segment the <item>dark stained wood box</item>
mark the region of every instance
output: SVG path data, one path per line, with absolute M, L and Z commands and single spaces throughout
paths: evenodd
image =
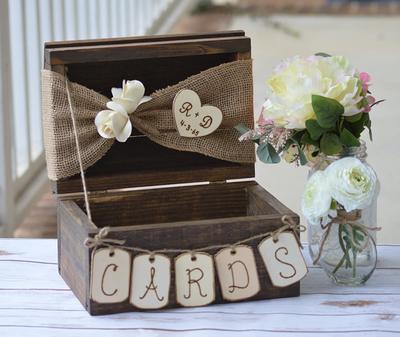
M 115 143 L 107 155 L 86 171 L 86 176 L 94 225 L 89 221 L 84 210 L 80 175 L 55 182 L 54 189 L 58 196 L 58 226 L 59 272 L 89 313 L 102 314 L 138 310 L 127 301 L 116 304 L 99 304 L 90 299 L 90 285 L 91 250 L 83 245 L 85 238 L 94 236 L 101 227 L 108 226 L 114 228 L 109 236 L 126 240 L 126 245 L 140 246 L 150 250 L 165 248 L 193 249 L 214 244 L 230 244 L 253 235 L 280 228 L 282 215 L 289 215 L 298 222 L 299 218 L 254 181 L 254 165 L 232 163 L 189 152 L 181 152 L 162 147 L 134 130 L 133 135 L 126 143 Z M 110 97 L 110 87 L 120 87 L 123 79 L 137 79 L 146 84 L 146 94 L 175 83 L 211 67 L 234 60 L 251 58 L 250 40 L 241 30 L 211 34 L 144 37 L 46 43 L 45 48 L 45 68 L 64 74 L 67 68 L 69 79 Z M 283 288 L 277 288 L 272 285 L 256 245 L 260 240 L 249 242 L 255 253 L 261 288 L 260 292 L 251 299 L 266 299 L 299 295 L 299 283 Z M 169 307 L 175 307 L 174 274 L 172 265 L 172 274 Z M 224 302 L 216 279 L 216 303 Z M 185 186 L 167 186 L 165 185 L 196 183 Z M 248 181 L 227 181 L 244 178 Z M 172 258 L 178 254 L 169 254 Z M 214 254 L 217 250 L 208 252 Z

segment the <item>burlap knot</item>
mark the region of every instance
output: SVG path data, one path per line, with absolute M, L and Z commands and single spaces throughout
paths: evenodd
M 243 122 L 249 126 L 253 126 L 253 114 L 252 60 L 238 60 L 214 67 L 192 76 L 176 84 L 157 91 L 151 94 L 152 100 L 141 105 L 130 117 L 134 127 L 153 141 L 163 146 L 177 150 L 195 152 L 223 160 L 240 163 L 251 163 L 255 162 L 254 145 L 250 142 L 239 142 L 237 132 L 232 128 L 237 124 Z M 44 141 L 48 171 L 48 175 L 51 180 L 57 180 L 74 175 L 80 172 L 69 104 L 67 99 L 65 78 L 60 74 L 47 70 L 42 70 L 42 96 Z M 91 166 L 104 156 L 114 143 L 114 139 L 105 139 L 98 134 L 94 122 L 95 117 L 98 112 L 105 109 L 108 98 L 77 83 L 70 83 L 69 87 L 77 126 L 77 132 L 81 146 L 82 162 L 84 170 Z M 223 122 L 219 129 L 210 135 L 204 137 L 192 138 L 181 137 L 176 129 L 172 108 L 172 102 L 177 92 L 182 89 L 192 89 L 200 96 L 202 103 L 216 106 L 223 112 Z
M 321 228 L 325 231 L 320 244 L 318 254 L 312 263 L 315 265 L 319 262 L 326 242 L 330 233 L 331 229 L 334 224 L 339 225 L 347 225 L 358 228 L 367 238 L 372 238 L 369 232 L 374 231 L 378 231 L 382 228 L 378 227 L 370 227 L 366 225 L 360 224 L 359 221 L 361 218 L 361 210 L 357 210 L 359 209 L 349 212 L 344 211 L 346 210 L 339 210 L 336 217 L 329 216 L 330 221 L 325 225 L 321 224 Z M 353 246 L 357 247 L 361 251 L 365 249 L 368 244 L 368 240 L 365 240 L 364 244 L 360 245 L 354 240 L 352 231 L 349 232 L 350 236 Z

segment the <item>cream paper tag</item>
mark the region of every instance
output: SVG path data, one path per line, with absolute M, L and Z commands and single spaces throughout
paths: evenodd
M 286 287 L 302 279 L 308 272 L 306 264 L 294 234 L 289 232 L 284 232 L 278 235 L 278 241 L 275 243 L 272 237 L 264 239 L 258 246 L 259 251 L 262 257 L 271 280 L 272 284 L 277 287 Z
M 116 248 L 112 250 L 109 248 L 102 248 L 96 250 L 93 255 L 91 273 L 91 299 L 98 303 L 117 303 L 122 302 L 128 299 L 129 295 L 131 264 L 131 257 L 130 253 L 122 249 Z
M 258 275 L 257 268 L 253 251 L 251 247 L 243 245 L 240 245 L 233 248 L 226 248 L 221 250 L 214 256 L 216 263 L 217 272 L 223 298 L 230 301 L 240 300 L 250 298 L 259 292 L 260 286 Z
M 142 254 L 135 257 L 133 261 L 133 265 L 130 302 L 136 307 L 142 309 L 158 309 L 168 305 L 171 273 L 171 266 L 170 259 L 166 256 L 159 254 L 149 255 L 151 254 Z
M 215 293 L 214 270 L 212 256 L 206 253 L 199 252 L 192 255 L 191 253 L 184 253 L 176 257 L 175 262 L 176 299 L 179 304 L 187 307 L 208 305 L 215 300 Z

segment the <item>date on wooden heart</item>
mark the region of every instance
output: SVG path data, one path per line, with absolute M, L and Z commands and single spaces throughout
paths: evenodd
M 220 125 L 222 121 L 223 115 L 220 109 L 214 106 L 208 105 L 201 105 L 201 99 L 195 91 L 187 89 L 183 89 L 178 92 L 175 97 L 173 103 L 173 110 L 177 129 L 180 135 L 184 137 L 188 137 L 192 138 L 205 136 L 214 132 Z

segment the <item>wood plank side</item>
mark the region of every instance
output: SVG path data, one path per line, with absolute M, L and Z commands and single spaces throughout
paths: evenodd
M 86 170 L 86 180 L 89 191 L 99 191 L 131 187 L 137 187 L 208 181 L 222 181 L 228 179 L 236 179 L 254 177 L 254 164 L 240 164 L 223 161 L 196 153 L 172 150 L 161 146 L 151 141 L 146 137 L 131 138 L 125 143 L 116 142 L 108 153 L 98 162 Z M 70 178 L 57 181 L 55 185 L 55 192 L 59 194 L 82 192 L 81 178 L 79 174 Z
M 90 223 L 85 213 L 74 203 L 70 201 L 59 201 L 58 212 L 58 240 L 59 262 L 59 272 L 65 281 L 85 308 L 88 308 L 89 290 L 90 257 L 88 249 L 84 246 L 83 242 L 90 232 L 95 232 L 96 228 Z
M 116 227 L 175 222 L 182 221 L 185 225 L 186 221 L 212 219 L 241 216 L 246 216 L 247 198 L 246 187 L 255 184 L 255 182 L 237 182 L 239 183 L 217 184 L 153 189 L 125 192 L 115 192 L 98 195 L 90 198 L 91 209 L 94 223 L 99 227 L 106 226 Z M 78 205 L 83 208 L 83 199 L 75 199 Z
M 282 215 L 289 215 L 295 219 L 299 220 L 299 216 L 283 204 L 276 198 L 260 185 L 256 185 L 248 188 L 249 198 L 249 214 L 255 215 L 260 214 L 265 214 L 265 211 L 268 210 L 272 212 L 271 208 L 276 212 Z
M 173 38 L 175 40 L 186 40 L 188 37 L 193 40 L 196 39 L 215 38 L 228 37 L 240 36 L 244 36 L 244 30 L 232 30 L 230 31 L 224 31 L 205 33 L 179 34 L 158 35 L 136 36 L 124 37 L 81 40 L 57 41 L 45 43 L 45 48 L 50 49 L 72 47 L 84 46 L 105 45 L 124 44 L 128 43 L 151 42 L 156 42 L 170 40 Z
M 111 45 L 93 45 L 50 49 L 46 49 L 44 56 L 46 63 L 54 65 L 61 64 L 66 65 L 93 62 L 119 61 L 150 58 L 155 59 L 169 57 L 203 55 L 242 52 L 247 52 L 250 48 L 250 38 L 239 36 L 230 37 L 199 39 L 177 40 L 150 42 L 127 43 Z M 113 53 L 109 52 L 112 47 Z

